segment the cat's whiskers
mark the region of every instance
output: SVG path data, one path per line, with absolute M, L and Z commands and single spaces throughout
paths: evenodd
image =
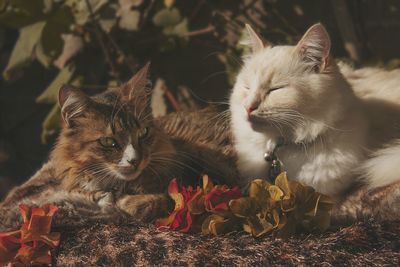
M 210 122 L 211 121 L 217 120 L 217 124 L 220 120 L 230 120 L 230 110 L 227 110 L 223 111 L 214 116 L 215 117 L 210 118 Z
M 191 170 L 195 172 L 196 172 L 196 169 L 195 169 L 189 165 L 185 163 L 171 158 L 159 157 L 152 157 L 151 161 L 152 160 L 154 162 L 166 163 L 182 168 L 186 168 Z

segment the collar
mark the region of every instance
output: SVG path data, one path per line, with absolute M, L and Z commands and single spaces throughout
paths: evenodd
M 282 147 L 286 145 L 284 138 L 282 136 L 278 137 L 277 143 L 272 152 L 265 152 L 264 154 L 264 158 L 270 165 L 268 176 L 268 179 L 272 182 L 274 182 L 276 178 L 281 172 L 281 167 L 282 163 L 278 158 L 276 154 L 277 150 Z

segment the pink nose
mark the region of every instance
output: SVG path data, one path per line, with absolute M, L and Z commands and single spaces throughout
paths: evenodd
M 246 110 L 249 116 L 254 110 L 256 110 L 258 108 L 258 104 L 253 103 L 253 104 L 248 107 L 246 107 Z

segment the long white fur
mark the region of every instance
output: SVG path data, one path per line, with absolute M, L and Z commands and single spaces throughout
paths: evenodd
M 400 174 L 399 170 L 400 166 L 400 140 L 397 140 L 386 147 L 377 151 L 373 154 L 371 158 L 366 161 L 361 165 L 360 170 L 362 173 L 362 177 L 366 182 L 371 189 L 378 187 L 385 186 L 400 180 Z
M 369 132 L 370 146 L 373 152 L 368 159 L 359 168 L 360 177 L 371 188 L 385 186 L 400 180 L 400 174 L 399 170 L 400 162 L 400 140 L 395 138 L 400 137 L 400 69 L 389 70 L 371 67 L 359 69 L 354 69 L 345 64 L 341 63 L 339 66 L 341 71 L 352 86 L 354 91 L 358 97 L 362 99 L 369 119 L 372 126 Z M 372 103 L 378 103 L 381 107 L 377 110 Z

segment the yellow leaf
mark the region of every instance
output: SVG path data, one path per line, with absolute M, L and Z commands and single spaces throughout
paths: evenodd
M 275 180 L 275 185 L 279 187 L 283 192 L 285 196 L 289 196 L 291 193 L 287 176 L 287 173 L 285 172 L 283 172 L 277 176 Z
M 229 227 L 228 220 L 222 216 L 214 214 L 208 217 L 203 221 L 202 228 L 202 233 L 205 234 L 209 234 L 218 235 L 226 233 L 230 231 L 231 231 Z
M 209 193 L 214 187 L 214 186 L 211 180 L 208 176 L 209 175 L 204 175 L 203 178 L 203 189 L 205 194 Z
M 283 191 L 278 187 L 273 185 L 271 185 L 268 189 L 270 196 L 272 200 L 277 201 L 281 200 L 281 199 L 284 195 Z
M 254 198 L 258 200 L 256 201 L 265 201 L 266 199 L 269 195 L 268 190 L 268 186 L 269 188 L 270 184 L 264 180 L 260 179 L 256 179 L 251 182 L 249 189 L 249 196 Z
M 238 217 L 247 217 L 253 214 L 257 213 L 258 208 L 254 198 L 248 197 L 244 197 L 242 198 L 234 199 L 229 202 L 229 207 L 233 214 Z

